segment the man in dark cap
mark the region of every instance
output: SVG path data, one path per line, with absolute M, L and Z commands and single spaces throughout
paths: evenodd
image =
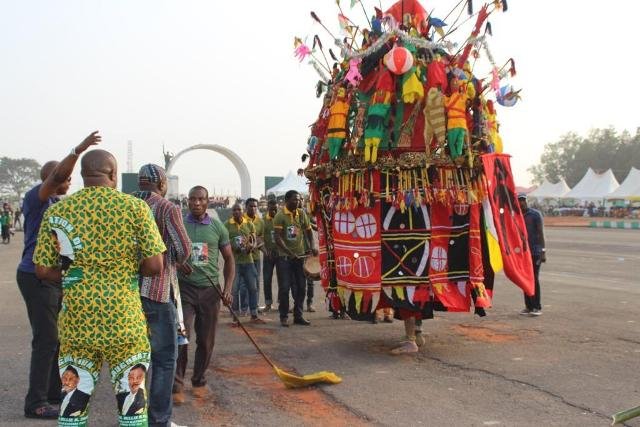
M 50 161 L 43 165 L 40 172 L 42 182 L 34 187 L 25 194 L 22 209 L 24 217 L 24 247 L 21 261 L 17 269 L 17 282 L 21 293 L 25 302 L 33 336 L 29 380 L 29 389 L 25 399 L 24 410 L 25 416 L 31 418 L 54 419 L 58 417 L 58 410 L 51 405 L 61 403 L 61 383 L 57 365 L 58 349 L 58 334 L 57 321 L 61 303 L 62 292 L 59 283 L 36 278 L 34 263 L 32 259 L 44 211 L 59 200 L 58 196 L 66 194 L 69 188 L 72 171 L 80 155 L 90 147 L 101 142 L 101 137 L 96 130 L 88 136 L 60 162 Z
M 518 201 L 525 221 L 528 237 L 528 243 L 532 259 L 534 272 L 535 286 L 535 295 L 530 297 L 525 295 L 525 308 L 519 314 L 533 316 L 538 316 L 542 314 L 540 289 L 539 274 L 541 263 L 546 262 L 545 242 L 544 237 L 543 220 L 543 216 L 538 210 L 528 207 L 527 201 L 527 197 L 525 193 L 518 193 Z
M 177 317 L 175 299 L 180 298 L 177 274 L 177 266 L 185 262 L 190 255 L 191 242 L 185 229 L 180 208 L 163 197 L 167 194 L 167 177 L 164 169 L 154 164 L 146 164 L 139 170 L 138 181 L 140 190 L 133 195 L 145 201 L 150 207 L 167 250 L 164 254 L 164 268 L 158 276 L 141 278 L 140 289 L 142 304 L 147 319 L 150 335 L 152 373 L 149 400 L 149 426 L 170 427 L 172 411 L 172 391 L 178 351 L 177 336 Z M 183 313 L 179 313 L 180 319 Z

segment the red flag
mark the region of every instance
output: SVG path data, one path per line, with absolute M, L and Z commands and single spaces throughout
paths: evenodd
M 503 259 L 505 275 L 529 296 L 534 295 L 534 282 L 532 258 L 528 245 L 526 227 L 522 213 L 518 204 L 510 164 L 510 155 L 493 153 L 481 156 L 485 174 L 489 199 Z

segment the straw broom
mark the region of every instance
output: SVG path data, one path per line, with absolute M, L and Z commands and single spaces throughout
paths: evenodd
M 322 371 L 302 376 L 298 376 L 287 372 L 277 367 L 273 361 L 266 355 L 246 328 L 240 321 L 233 310 L 230 305 L 225 302 L 221 291 L 208 274 L 202 271 L 218 294 L 224 306 L 227 307 L 233 318 L 238 325 L 246 335 L 259 353 L 264 359 L 274 370 L 277 375 L 287 388 L 298 388 L 305 387 L 319 383 L 337 384 L 343 380 L 333 372 L 326 371 Z

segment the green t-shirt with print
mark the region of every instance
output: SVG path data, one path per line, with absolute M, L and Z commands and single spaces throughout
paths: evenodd
M 248 241 L 252 238 L 255 242 L 256 231 L 253 223 L 245 218 L 242 219 L 242 223 L 238 224 L 232 216 L 225 224 L 228 231 L 235 262 L 237 264 L 249 264 L 254 262 L 253 252 L 246 253 L 243 249 Z
M 273 218 L 266 214 L 263 221 L 264 223 L 264 229 L 263 234 L 264 244 L 265 248 L 268 253 L 277 252 L 278 249 L 276 244 L 275 239 L 273 224 Z
M 264 239 L 264 227 L 265 225 L 263 219 L 256 215 L 252 220 L 248 215 L 244 214 L 244 218 L 254 225 L 255 229 L 255 233 L 257 238 Z M 261 249 L 257 248 L 252 251 L 254 261 L 259 260 L 260 254 L 260 250 Z
M 192 243 L 191 255 L 188 261 L 193 270 L 190 275 L 186 276 L 180 272 L 178 275 L 179 281 L 185 282 L 197 287 L 210 287 L 211 283 L 207 280 L 207 274 L 215 284 L 219 284 L 219 272 L 218 263 L 220 250 L 230 243 L 228 231 L 221 221 L 207 216 L 200 222 L 187 215 L 184 221 L 185 228 Z
M 275 233 L 283 231 L 284 242 L 288 249 L 292 251 L 295 255 L 300 256 L 305 254 L 305 236 L 304 232 L 311 229 L 309 218 L 303 210 L 298 208 L 293 212 L 289 211 L 286 206 L 276 214 L 273 220 L 273 226 Z M 288 256 L 288 254 L 278 246 L 278 252 L 280 256 Z

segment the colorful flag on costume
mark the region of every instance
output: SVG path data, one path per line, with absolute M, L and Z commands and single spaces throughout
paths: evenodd
M 517 200 L 510 164 L 510 156 L 505 154 L 492 153 L 481 156 L 484 172 L 486 177 L 487 191 L 495 227 L 500 245 L 505 275 L 524 291 L 526 295 L 532 296 L 534 292 L 534 282 L 532 258 L 528 245 L 525 222 Z
M 349 25 L 349 21 L 347 17 L 342 14 L 338 14 L 338 19 L 341 30 L 346 31 L 346 30 Z
M 488 250 L 490 264 L 493 272 L 500 272 L 503 268 L 503 263 L 498 236 L 494 222 L 490 202 L 488 196 L 485 196 L 482 201 L 484 225 L 484 229 L 486 234 L 486 239 Z

